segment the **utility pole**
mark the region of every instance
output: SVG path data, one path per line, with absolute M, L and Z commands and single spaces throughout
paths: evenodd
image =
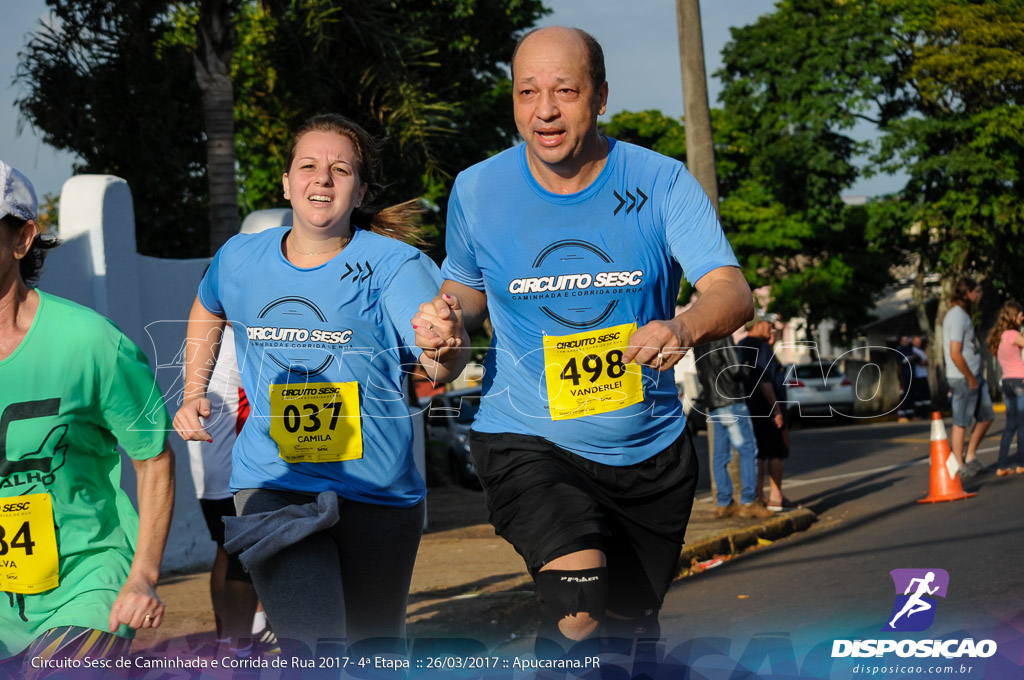
M 688 169 L 706 191 L 717 211 L 718 207 L 718 191 L 707 88 L 699 0 L 676 0 L 679 45 L 684 104 L 684 115 Z
M 699 0 L 676 0 L 677 23 L 684 104 L 684 118 L 688 169 L 706 191 L 717 213 L 719 207 L 716 169 L 708 98 Z M 707 423 L 708 459 L 709 470 L 713 470 L 714 443 L 714 427 L 710 419 Z M 735 483 L 738 479 L 738 467 L 730 461 L 730 474 L 734 480 L 734 488 L 741 488 Z M 711 478 L 712 497 L 716 494 L 717 486 L 712 473 Z

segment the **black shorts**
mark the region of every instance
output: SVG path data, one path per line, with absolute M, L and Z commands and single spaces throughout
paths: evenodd
M 212 500 L 208 499 L 199 499 L 200 506 L 211 537 L 217 544 L 219 548 L 223 548 L 225 541 L 223 517 L 227 516 L 232 517 L 237 516 L 233 498 Z M 229 554 L 225 579 L 230 580 L 251 583 L 251 578 L 239 561 L 238 556 Z
M 752 419 L 755 437 L 758 449 L 757 457 L 763 459 L 777 458 L 782 459 L 787 458 L 790 452 L 783 434 L 783 430 L 777 427 L 773 419 L 769 417 L 754 417 Z
M 665 450 L 641 463 L 619 467 L 600 464 L 566 451 L 539 437 L 507 433 L 495 434 L 471 432 L 470 440 L 473 462 L 484 489 L 491 522 L 497 532 L 516 548 L 533 576 L 548 561 L 584 549 L 600 549 L 607 558 L 609 583 L 608 610 L 633 618 L 658 610 L 675 574 L 696 488 L 698 465 L 689 431 L 686 427 L 678 439 Z

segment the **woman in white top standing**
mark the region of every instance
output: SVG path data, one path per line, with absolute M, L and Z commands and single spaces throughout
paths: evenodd
M 997 357 L 1002 373 L 1002 388 L 1006 409 L 1006 422 L 1001 438 L 997 468 L 997 476 L 1024 474 L 1024 362 L 1021 355 L 1021 350 L 1024 346 L 1024 336 L 1018 331 L 1024 321 L 1024 310 L 1016 301 L 1007 301 L 1002 307 L 997 321 L 988 338 L 989 350 Z M 1009 449 L 1015 433 L 1017 437 L 1017 448 L 1018 464 L 1015 468 L 1009 464 Z

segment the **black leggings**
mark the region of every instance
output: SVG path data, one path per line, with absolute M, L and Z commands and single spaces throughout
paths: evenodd
M 331 528 L 314 534 L 283 550 L 249 571 L 274 632 L 285 647 L 292 641 L 303 643 L 310 653 L 315 653 L 319 640 L 338 645 L 346 637 L 349 644 L 370 638 L 394 638 L 393 649 L 399 652 L 404 635 L 407 599 L 424 519 L 424 503 L 405 508 L 363 503 L 339 498 L 339 521 Z M 314 502 L 316 495 L 265 489 L 244 489 L 235 494 L 235 503 L 240 516 L 275 510 L 286 506 Z

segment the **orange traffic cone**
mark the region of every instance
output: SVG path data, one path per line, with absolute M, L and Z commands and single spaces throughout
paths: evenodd
M 968 498 L 976 495 L 976 493 L 966 493 L 963 489 L 956 473 L 957 469 L 955 459 L 952 455 L 941 413 L 933 411 L 932 418 L 930 474 L 930 491 L 927 497 L 918 501 L 920 503 L 929 503 L 958 500 Z

